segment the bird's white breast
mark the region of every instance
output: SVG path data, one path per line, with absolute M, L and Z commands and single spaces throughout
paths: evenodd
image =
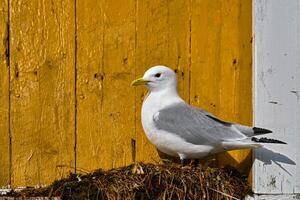
M 143 128 L 147 137 L 150 141 L 152 143 L 159 149 L 164 152 L 170 155 L 171 155 L 175 153 L 172 149 L 167 148 L 177 146 L 173 144 L 170 145 L 170 143 L 178 143 L 181 139 L 177 137 L 175 139 L 174 135 L 170 135 L 170 134 L 164 131 L 157 129 L 154 122 L 154 118 L 159 118 L 159 110 L 160 110 L 174 103 L 178 103 L 184 101 L 180 98 L 164 98 L 160 97 L 164 94 L 154 93 L 150 93 L 145 99 L 142 106 L 142 114 L 141 112 L 142 124 Z
M 157 101 L 158 100 L 152 97 L 156 95 L 149 94 L 145 99 L 142 106 L 141 116 L 142 120 L 142 125 L 147 137 L 151 142 L 155 144 L 155 140 L 156 140 L 155 134 L 157 134 L 157 129 L 155 126 L 153 119 L 154 115 L 161 109 L 157 106 L 159 106 L 159 102 Z

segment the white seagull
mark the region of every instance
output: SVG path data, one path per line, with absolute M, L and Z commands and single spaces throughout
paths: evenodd
M 131 86 L 146 85 L 149 91 L 143 102 L 141 114 L 142 121 L 142 125 L 148 139 L 162 152 L 175 157 L 179 157 L 182 163 L 187 159 L 195 159 L 202 158 L 209 155 L 229 150 L 261 147 L 263 143 L 278 143 L 285 144 L 284 142 L 277 140 L 265 138 L 257 138 L 252 136 L 269 133 L 273 132 L 266 129 L 246 126 L 235 123 L 226 122 L 219 119 L 210 113 L 202 109 L 194 107 L 188 104 L 178 95 L 176 74 L 168 67 L 159 65 L 153 67 L 146 71 L 143 77 L 132 82 Z

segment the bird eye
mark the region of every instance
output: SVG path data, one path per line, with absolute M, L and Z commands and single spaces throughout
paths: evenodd
M 155 76 L 157 78 L 159 78 L 161 75 L 161 73 L 156 73 Z

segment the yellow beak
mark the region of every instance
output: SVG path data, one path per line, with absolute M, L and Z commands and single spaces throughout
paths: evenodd
M 134 80 L 131 84 L 131 86 L 146 85 L 149 81 L 146 80 L 142 78 L 141 78 Z

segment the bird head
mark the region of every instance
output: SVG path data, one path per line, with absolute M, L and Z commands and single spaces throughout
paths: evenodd
M 147 86 L 150 91 L 160 91 L 168 89 L 173 89 L 177 90 L 177 84 L 176 75 L 174 71 L 166 66 L 158 65 L 159 66 L 154 66 L 149 69 L 144 73 L 143 77 L 135 80 L 131 83 L 132 86 L 145 85 Z

